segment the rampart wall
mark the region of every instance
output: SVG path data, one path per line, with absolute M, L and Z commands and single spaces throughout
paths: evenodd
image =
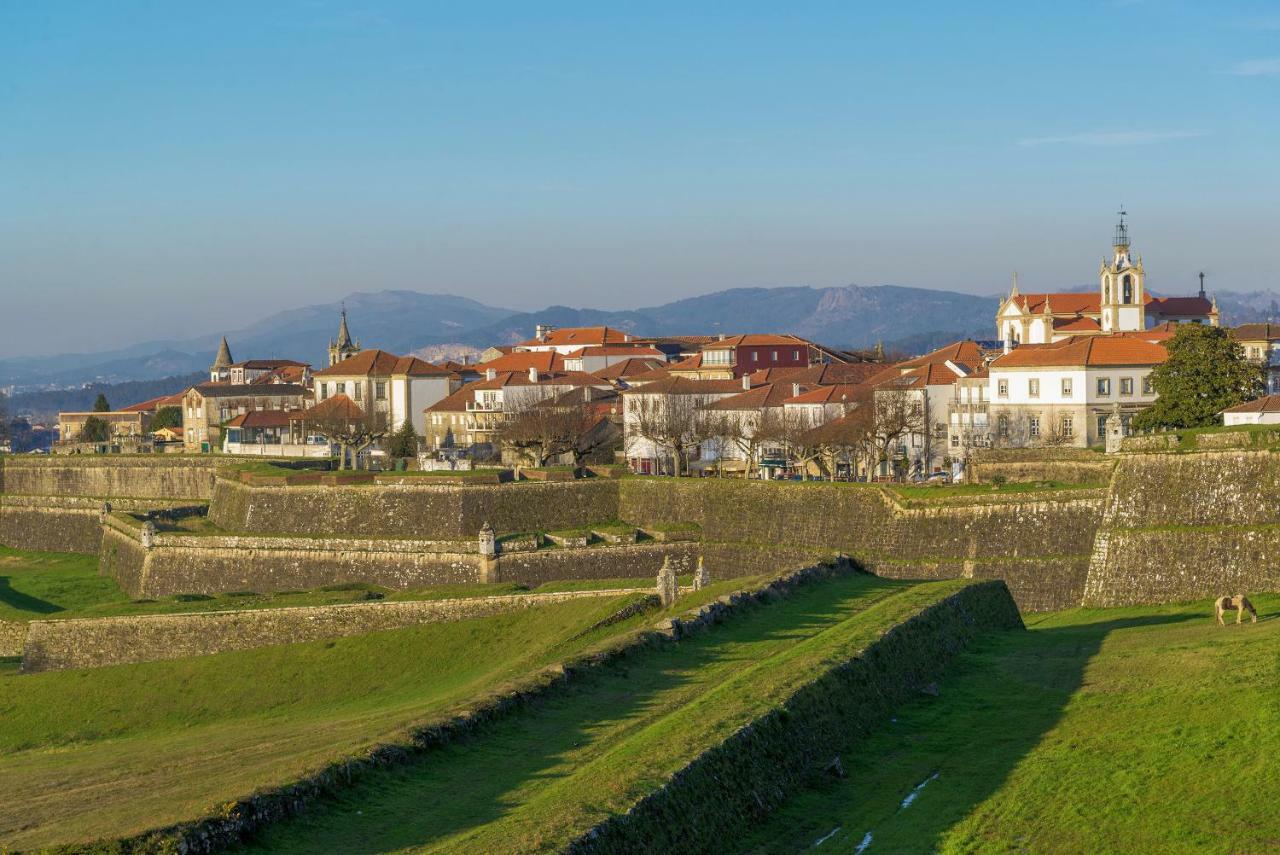
M 101 498 L 141 498 L 206 501 L 210 498 L 216 468 L 236 462 L 238 458 L 167 455 L 61 455 L 43 456 L 0 456 L 0 493 L 28 495 Z
M 576 599 L 622 596 L 632 592 L 614 590 L 412 601 L 361 603 L 328 606 L 238 610 L 200 613 L 32 621 L 26 628 L 25 643 L 21 645 L 23 673 L 175 659 L 281 644 L 335 638 L 428 623 L 448 622 L 512 612 Z
M 593 479 L 548 483 L 522 482 L 497 486 L 420 484 L 349 486 L 305 486 L 255 487 L 225 478 L 218 478 L 210 511 L 211 522 L 226 530 L 254 533 L 322 535 L 338 532 L 357 535 L 438 539 L 473 538 L 486 522 L 501 532 L 567 529 L 618 518 L 617 480 Z
M 1188 453 L 1135 453 L 1121 454 L 1088 574 L 1084 603 L 1093 607 L 1181 601 L 1230 594 L 1280 590 L 1280 454 L 1271 451 L 1245 449 Z M 1213 440 L 1247 434 L 1208 434 Z

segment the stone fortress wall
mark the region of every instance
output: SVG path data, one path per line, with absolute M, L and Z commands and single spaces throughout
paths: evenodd
M 539 582 L 561 579 L 651 577 L 669 556 L 685 569 L 702 557 L 714 579 L 799 568 L 842 552 L 870 571 L 895 578 L 1003 578 L 1023 610 L 1184 600 L 1243 591 L 1280 590 L 1280 475 L 1280 457 L 1270 451 L 1231 447 L 1228 440 L 1212 439 L 1221 450 L 1129 453 L 1048 461 L 1050 466 L 1106 466 L 1108 483 L 1087 489 L 993 492 L 907 501 L 875 485 L 744 481 L 739 479 L 598 478 L 567 482 L 470 485 L 414 483 L 359 486 L 251 486 L 215 475 L 218 466 L 198 458 L 88 458 L 0 459 L 5 484 L 54 491 L 48 494 L 0 495 L 0 543 L 27 548 L 100 551 L 102 564 L 134 597 L 241 590 L 291 590 L 357 580 L 404 588 L 469 580 Z M 488 559 L 476 549 L 476 534 L 487 521 L 498 531 L 565 530 L 613 520 L 657 528 L 674 522 L 699 525 L 698 541 L 509 552 Z M 233 535 L 160 534 L 144 549 L 137 520 L 117 512 L 106 525 L 98 523 L 103 489 L 146 494 L 178 485 L 174 498 L 111 497 L 116 512 L 186 504 L 203 483 L 211 500 L 209 519 Z M 1042 465 L 1044 455 L 988 461 L 987 475 Z

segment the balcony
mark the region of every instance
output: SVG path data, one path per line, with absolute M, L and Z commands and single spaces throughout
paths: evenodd
M 471 401 L 466 403 L 466 412 L 501 412 L 503 408 L 501 401 Z

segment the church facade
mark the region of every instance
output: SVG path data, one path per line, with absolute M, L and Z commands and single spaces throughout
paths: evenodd
M 1184 297 L 1152 297 L 1147 293 L 1144 266 L 1140 256 L 1135 260 L 1131 253 L 1128 229 L 1122 216 L 1115 233 L 1112 258 L 1102 260 L 1099 272 L 1099 289 L 1093 293 L 1020 293 L 1016 276 L 1010 291 L 1001 303 L 996 316 L 997 331 L 1006 351 L 1021 344 L 1046 344 L 1062 341 L 1070 337 L 1141 331 L 1168 323 L 1201 323 L 1218 326 L 1221 319 L 1216 303 L 1205 296 L 1202 275 L 1199 295 Z

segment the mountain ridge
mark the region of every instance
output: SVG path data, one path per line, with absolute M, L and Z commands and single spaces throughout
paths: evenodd
M 1001 297 L 905 286 L 852 284 L 833 287 L 790 286 L 733 288 L 634 309 L 607 310 L 553 305 L 530 313 L 489 305 L 468 297 L 403 289 L 353 292 L 344 299 L 302 306 L 271 314 L 240 329 L 225 331 L 235 358 L 296 358 L 324 365 L 327 344 L 336 333 L 339 314 L 346 307 L 352 334 L 362 345 L 399 353 L 468 351 L 494 345 L 510 345 L 531 337 L 536 323 L 563 327 L 608 325 L 637 335 L 652 336 L 728 332 L 790 332 L 836 348 L 868 347 L 877 343 L 914 353 L 960 338 L 994 338 L 994 315 Z M 223 332 L 214 331 L 185 339 L 163 339 L 95 353 L 0 359 L 0 385 L 22 389 L 63 388 L 80 384 L 159 379 L 206 369 Z M 1280 319 L 1280 293 L 1262 291 L 1217 293 L 1224 317 L 1230 324 Z

